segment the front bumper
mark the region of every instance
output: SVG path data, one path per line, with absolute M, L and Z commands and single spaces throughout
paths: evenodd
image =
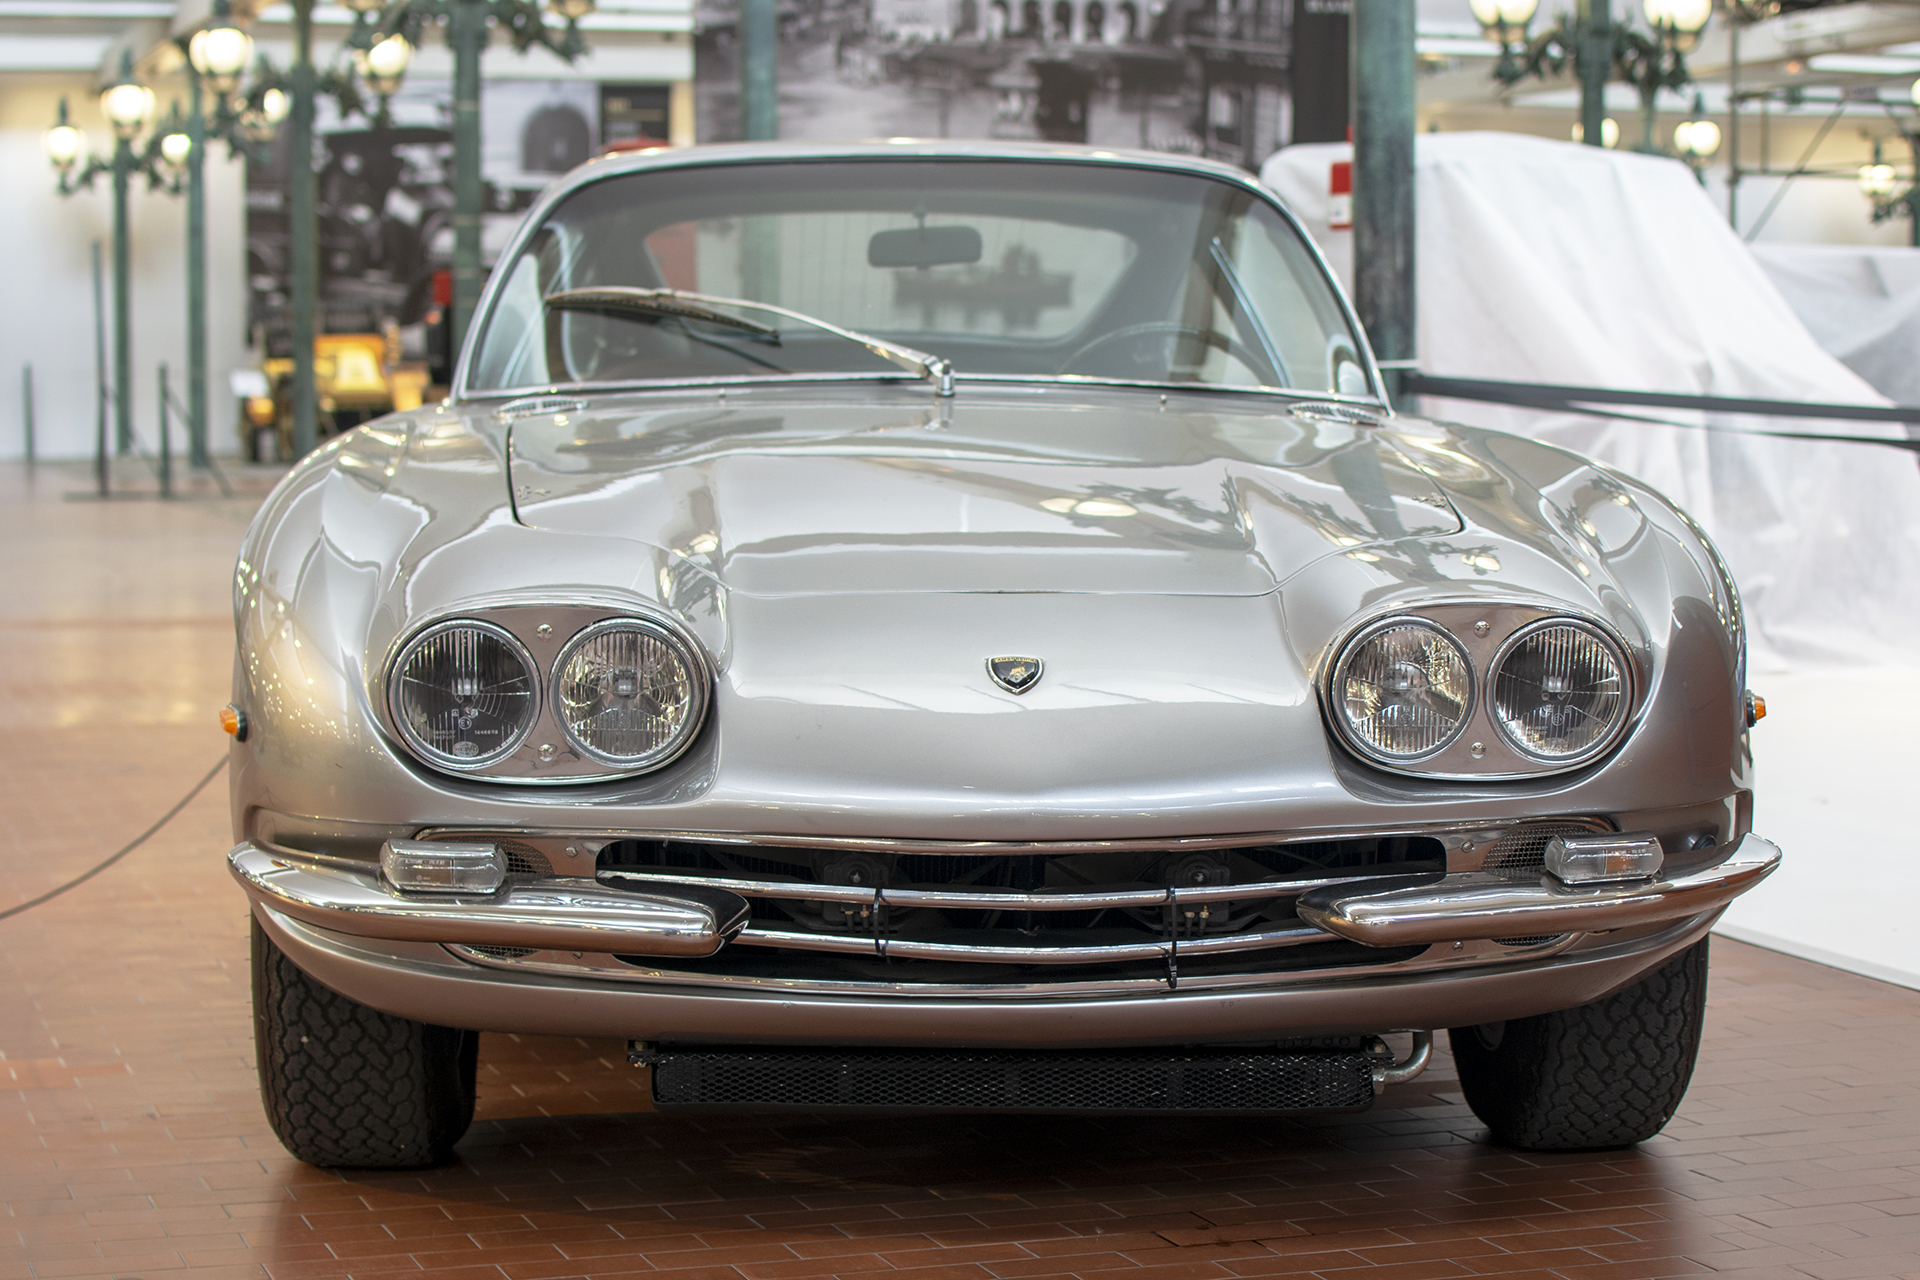
M 394 892 L 370 874 L 242 843 L 229 861 L 274 942 L 311 976 L 357 1001 L 410 1018 L 479 1030 L 681 1041 L 1047 1047 L 1193 1043 L 1467 1025 L 1586 1004 L 1618 989 L 1703 935 L 1725 904 L 1775 869 L 1780 853 L 1771 843 L 1749 834 L 1711 864 L 1646 885 L 1580 891 L 1470 872 L 1419 885 L 1328 887 L 1302 897 L 1299 916 L 1326 934 L 1381 946 L 1458 942 L 1534 934 L 1621 934 L 1518 964 L 1396 967 L 1285 975 L 1226 988 L 1018 998 L 984 987 L 910 998 L 887 992 L 801 992 L 774 986 L 719 989 L 483 968 L 460 959 L 444 945 L 536 947 L 659 956 L 708 955 L 727 943 L 725 912 L 695 896 L 614 892 L 580 880 L 559 891 L 522 887 L 480 902 L 424 901 Z

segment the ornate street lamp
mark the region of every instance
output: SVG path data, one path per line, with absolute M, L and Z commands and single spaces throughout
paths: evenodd
M 1872 163 L 1861 167 L 1858 176 L 1859 188 L 1872 204 L 1872 222 L 1876 224 L 1898 217 L 1909 218 L 1910 243 L 1920 248 L 1920 133 L 1908 133 L 1905 138 L 1913 158 L 1915 177 L 1907 182 L 1903 188 L 1895 167 L 1882 159 L 1882 140 L 1875 138 Z M 1920 88 L 1915 95 L 1920 98 Z
M 1531 21 L 1537 11 L 1538 0 L 1470 0 L 1470 7 L 1486 39 L 1496 42 L 1501 50 L 1500 70 L 1495 74 L 1505 80 L 1500 72 L 1509 72 L 1516 81 L 1519 77 L 1518 65 L 1514 58 L 1514 46 L 1526 46 Z
M 1701 185 L 1705 187 L 1705 163 L 1720 147 L 1722 136 L 1720 125 L 1705 117 L 1703 98 L 1696 92 L 1691 117 L 1675 126 L 1673 137 L 1673 148 L 1692 170 Z
M 238 90 L 243 75 L 253 55 L 253 39 L 232 21 L 229 0 L 216 0 L 209 25 L 193 34 L 187 46 L 188 60 L 197 76 L 222 99 L 230 97 Z
M 449 328 L 450 348 L 457 354 L 477 303 L 481 282 L 480 241 L 482 206 L 479 103 L 481 54 L 486 46 L 489 22 L 504 29 L 522 54 L 538 44 L 570 63 L 586 50 L 577 22 L 595 10 L 594 0 L 550 0 L 552 12 L 565 23 L 558 31 L 548 25 L 535 0 L 346 0 L 357 14 L 355 27 L 346 44 L 355 51 L 355 65 L 370 89 L 381 97 L 383 118 L 386 100 L 397 90 L 426 23 L 443 21 L 454 60 L 454 222 L 453 305 Z
M 1617 121 L 1611 117 L 1604 117 L 1601 123 L 1599 146 L 1608 149 L 1617 148 L 1620 136 L 1620 130 Z M 1575 122 L 1570 131 L 1571 140 L 1578 143 L 1585 141 L 1585 132 L 1583 123 Z
M 1471 0 L 1485 32 L 1501 44 L 1501 57 L 1493 77 L 1509 87 L 1527 76 L 1555 77 L 1571 65 L 1582 81 L 1581 128 L 1576 137 L 1596 146 L 1604 143 L 1604 88 L 1609 78 L 1621 79 L 1638 89 L 1642 106 L 1642 151 L 1652 152 L 1658 93 L 1663 89 L 1679 89 L 1692 82 L 1683 55 L 1695 47 L 1711 13 L 1712 0 L 1642 0 L 1651 35 L 1610 20 L 1607 0 L 1584 0 L 1577 15 L 1561 15 L 1552 27 L 1528 39 L 1524 22 L 1516 30 L 1499 11 L 1504 4 L 1525 4 L 1527 0 Z
M 131 49 L 123 51 L 119 78 L 100 93 L 100 108 L 114 131 L 115 143 L 110 161 L 90 154 L 83 133 L 69 122 L 66 100 L 61 100 L 56 123 L 43 136 L 43 148 L 58 175 L 57 189 L 64 196 L 91 187 L 96 176 L 109 172 L 113 181 L 114 363 L 114 407 L 115 451 L 123 455 L 133 448 L 131 394 L 130 248 L 128 222 L 128 193 L 131 176 L 138 171 L 147 174 L 150 188 L 178 190 L 163 166 L 160 138 L 152 138 L 144 150 L 134 146 L 155 115 L 155 94 L 135 79 Z M 99 487 L 106 492 L 106 440 L 98 440 Z
M 391 123 L 390 100 L 400 87 L 413 55 L 413 47 L 405 36 L 396 33 L 379 40 L 368 49 L 355 51 L 353 57 L 355 69 L 371 91 L 378 96 L 380 103 L 374 123 L 378 127 L 389 127 Z

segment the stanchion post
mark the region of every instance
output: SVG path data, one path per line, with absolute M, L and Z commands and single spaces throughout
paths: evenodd
M 454 59 L 454 247 L 451 320 L 449 328 L 450 360 L 457 360 L 482 287 L 481 239 L 482 221 L 481 129 L 480 120 L 481 57 L 487 41 L 487 7 L 483 0 L 451 0 L 445 34 Z
M 23 364 L 23 454 L 27 470 L 30 474 L 36 465 L 36 441 L 35 402 L 31 361 Z
M 158 370 L 159 422 L 159 472 L 160 492 L 163 499 L 172 498 L 172 477 L 170 431 L 169 376 L 168 366 L 163 361 Z

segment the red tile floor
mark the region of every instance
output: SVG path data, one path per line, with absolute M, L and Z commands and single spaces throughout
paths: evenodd
M 485 1036 L 479 1118 L 452 1165 L 422 1174 L 337 1174 L 306 1169 L 281 1150 L 261 1115 L 252 1066 L 243 899 L 222 868 L 228 825 L 218 782 L 142 849 L 82 888 L 0 924 L 0 1199 L 6 1203 L 0 1280 L 76 1277 L 322 1280 L 433 1274 L 436 1280 L 557 1280 L 656 1273 L 755 1280 L 897 1272 L 914 1277 L 1370 1275 L 1402 1280 L 1487 1275 L 1603 1280 L 1689 1275 L 1765 1277 L 1920 1277 L 1920 994 L 1728 941 L 1716 942 L 1706 1045 L 1692 1091 L 1667 1132 L 1637 1150 L 1556 1158 L 1493 1148 L 1461 1101 L 1447 1059 L 1366 1114 L 1314 1120 L 673 1118 L 648 1113 L 645 1082 L 617 1043 Z M 17 465 L 0 478 L 0 910 L 32 897 L 96 861 L 162 814 L 223 752 L 212 714 L 227 698 L 226 572 L 251 501 L 71 503 L 81 474 L 43 468 L 30 491 Z

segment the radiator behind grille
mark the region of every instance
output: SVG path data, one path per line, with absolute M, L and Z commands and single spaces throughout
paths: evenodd
M 1327 1047 L 1236 1050 L 1020 1051 L 663 1046 L 641 1058 L 652 1066 L 654 1102 L 661 1107 L 703 1107 L 745 1110 L 940 1110 L 1076 1112 L 1279 1112 L 1365 1109 L 1374 1101 L 1373 1067 L 1391 1058 L 1359 1036 L 1322 1040 Z

